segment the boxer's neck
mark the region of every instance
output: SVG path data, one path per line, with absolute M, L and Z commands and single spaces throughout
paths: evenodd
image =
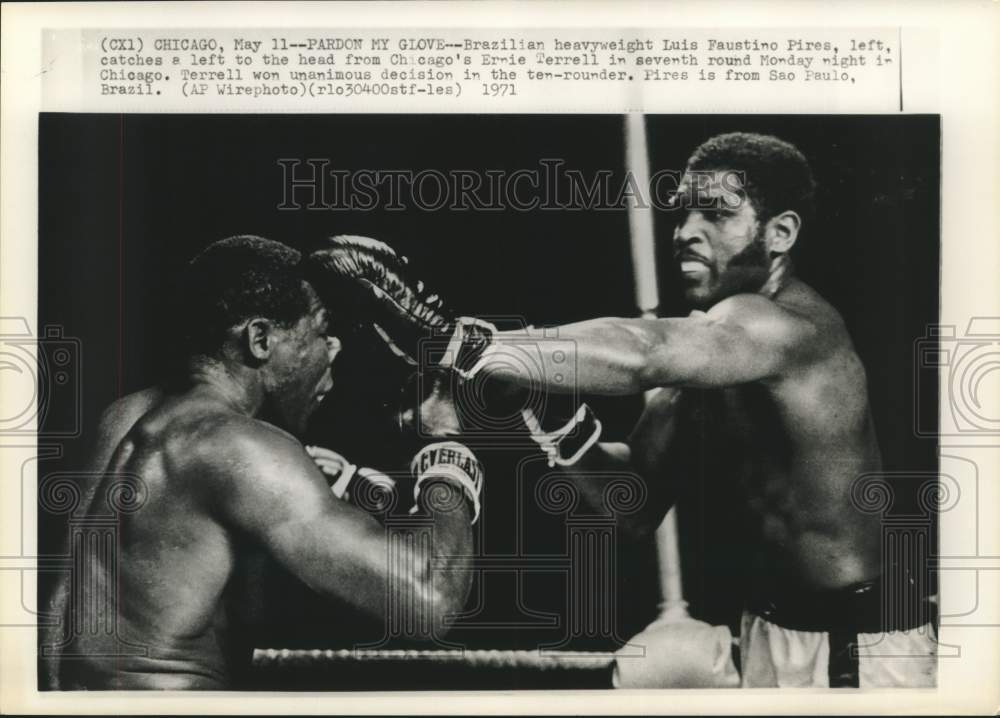
M 250 375 L 243 367 L 234 367 L 223 362 L 208 360 L 191 362 L 189 375 L 193 386 L 207 392 L 238 413 L 248 416 L 256 416 L 264 405 L 264 393 L 255 377 Z
M 774 298 L 787 284 L 791 280 L 793 273 L 793 265 L 789 254 L 782 254 L 772 259 L 768 278 L 757 292 L 769 298 Z

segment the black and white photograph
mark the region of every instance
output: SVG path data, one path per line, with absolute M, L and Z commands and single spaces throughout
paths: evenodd
M 38 119 L 38 347 L 53 381 L 39 398 L 39 433 L 61 447 L 37 458 L 38 555 L 56 557 L 38 571 L 38 691 L 514 691 L 725 688 L 932 689 L 938 686 L 940 434 L 938 391 L 960 357 L 940 330 L 942 116 L 935 114 L 239 114 L 42 112 Z

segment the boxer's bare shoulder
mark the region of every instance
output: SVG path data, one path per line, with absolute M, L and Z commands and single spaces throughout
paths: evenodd
M 779 355 L 777 376 L 786 375 L 799 367 L 812 364 L 827 356 L 847 339 L 846 329 L 841 318 L 834 308 L 812 289 L 798 279 L 792 279 L 779 295 L 772 299 L 759 294 L 738 294 L 723 300 L 711 308 L 705 316 L 707 320 L 728 322 L 740 327 L 752 341 Z
M 90 457 L 89 467 L 92 472 L 102 472 L 107 466 L 112 454 L 127 433 L 141 417 L 163 401 L 165 394 L 164 390 L 156 385 L 127 395 L 112 402 L 101 413 L 98 421 L 93 451 Z
M 91 463 L 95 472 L 102 474 L 108 471 L 121 470 L 126 462 L 131 464 L 148 453 L 155 453 L 169 470 L 163 474 L 175 482 L 183 481 L 189 470 L 195 470 L 199 476 L 212 476 L 218 473 L 210 470 L 214 465 L 231 466 L 234 453 L 246 457 L 256 454 L 259 460 L 267 455 L 296 457 L 303 452 L 301 444 L 289 433 L 268 422 L 239 413 L 216 400 L 200 394 L 197 390 L 177 395 L 169 394 L 159 387 L 150 387 L 116 400 L 104 410 L 98 423 L 96 447 Z
M 139 418 L 119 443 L 109 465 L 110 470 L 136 470 L 153 489 L 160 484 L 168 485 L 172 496 L 190 495 L 209 512 L 224 522 L 243 506 L 233 504 L 242 492 L 250 492 L 254 496 L 244 498 L 267 499 L 266 490 L 280 491 L 283 497 L 305 494 L 326 499 L 326 483 L 298 440 L 289 433 L 271 423 L 239 413 L 217 400 L 193 393 L 183 396 L 167 397 Z M 283 502 L 270 501 L 270 510 Z
M 256 499 L 273 499 L 262 509 L 272 512 L 287 504 L 290 497 L 312 500 L 322 506 L 330 505 L 327 484 L 299 441 L 288 432 L 266 421 L 234 413 L 208 411 L 200 416 L 187 411 L 174 416 L 170 427 L 145 426 L 146 419 L 136 427 L 141 430 L 150 428 L 169 437 L 163 447 L 165 460 L 170 462 L 170 476 L 194 490 L 207 490 L 206 500 L 213 504 L 220 517 L 240 519 L 240 510 L 255 508 L 238 502 Z M 269 496 L 268 492 L 280 492 L 281 498 Z M 149 416 L 151 425 L 159 417 Z
M 107 434 L 120 433 L 119 439 L 143 415 L 162 401 L 166 393 L 160 386 L 151 386 L 117 399 L 107 406 L 101 414 L 98 426 L 100 432 Z

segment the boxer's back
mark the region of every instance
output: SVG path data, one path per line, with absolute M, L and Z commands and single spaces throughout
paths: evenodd
M 94 517 L 108 510 L 104 498 L 112 483 L 126 477 L 140 486 L 139 509 L 119 514 L 116 551 L 100 555 L 95 567 L 96 594 L 110 597 L 113 615 L 117 617 L 117 636 L 95 635 L 83 630 L 74 647 L 87 658 L 64 660 L 61 670 L 62 687 L 151 688 L 223 688 L 228 676 L 225 640 L 225 617 L 220 598 L 232 571 L 234 553 L 229 534 L 213 516 L 207 468 L 211 466 L 213 425 L 231 420 L 217 403 L 190 396 L 166 396 L 160 395 L 139 397 L 122 407 L 125 418 L 146 409 L 130 427 L 122 425 L 101 439 L 112 443 L 124 432 L 115 446 L 98 446 L 98 454 L 110 455 L 103 478 L 94 492 L 87 514 Z M 100 610 L 99 602 L 88 601 L 89 610 Z

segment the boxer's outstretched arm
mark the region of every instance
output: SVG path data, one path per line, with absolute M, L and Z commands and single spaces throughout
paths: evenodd
M 535 345 L 543 363 L 542 377 L 549 390 L 612 395 L 633 394 L 659 386 L 721 387 L 779 376 L 791 367 L 802 354 L 813 351 L 820 338 L 813 323 L 759 295 L 737 295 L 717 304 L 708 313 L 694 312 L 690 317 L 655 319 L 603 318 L 560 326 L 556 330 L 559 342 L 540 341 Z M 525 365 L 523 332 L 510 332 L 510 344 L 505 343 L 507 333 L 500 331 L 494 344 L 482 358 L 481 369 L 526 386 L 538 382 L 538 372 L 525 373 L 519 368 Z M 565 382 L 567 345 L 575 346 L 574 366 L 575 384 Z
M 434 527 L 430 547 L 399 542 L 390 558 L 387 530 L 369 514 L 334 497 L 317 467 L 296 440 L 274 428 L 244 426 L 223 431 L 211 442 L 218 450 L 211 459 L 213 503 L 225 523 L 260 542 L 274 558 L 319 594 L 336 597 L 377 618 L 383 618 L 388 590 L 400 592 L 398 605 L 412 605 L 431 627 L 440 625 L 439 617 L 461 608 L 467 597 L 471 579 L 466 564 L 472 552 L 471 511 L 464 502 L 449 512 L 432 512 Z

